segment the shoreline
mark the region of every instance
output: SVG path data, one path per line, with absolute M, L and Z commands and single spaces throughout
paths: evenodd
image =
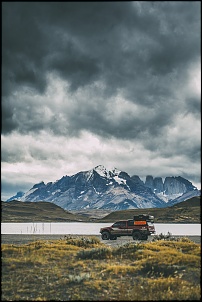
M 95 237 L 99 238 L 101 242 L 111 246 L 123 245 L 129 242 L 133 242 L 135 241 L 131 238 L 133 237 L 125 236 L 121 237 L 116 240 L 103 240 L 101 239 L 101 235 L 77 235 L 65 234 L 67 235 L 61 234 L 50 235 L 31 234 L 26 235 L 18 234 L 14 234 L 16 235 L 10 234 L 1 234 L 1 244 L 20 244 L 18 245 L 25 244 L 39 240 L 56 240 L 63 239 L 66 237 L 64 236 L 69 236 L 73 238 L 84 237 Z M 180 236 L 175 235 L 176 238 L 183 237 L 189 238 L 191 240 L 196 243 L 201 244 L 201 236 L 197 235 L 187 236 L 184 235 Z M 148 242 L 152 240 L 152 236 L 150 236 L 147 241 L 141 241 L 144 242 Z

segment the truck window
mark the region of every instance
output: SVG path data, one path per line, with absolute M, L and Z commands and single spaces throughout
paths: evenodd
M 115 223 L 111 226 L 114 227 L 126 227 L 126 222 L 122 221 L 120 221 Z
M 126 227 L 126 222 L 121 222 L 120 226 L 122 227 Z
M 134 221 L 132 220 L 128 220 L 128 226 L 133 226 L 134 225 Z

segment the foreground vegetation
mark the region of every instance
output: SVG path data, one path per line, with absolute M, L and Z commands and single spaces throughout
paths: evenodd
M 1 300 L 6 301 L 17 301 L 21 300 L 40 301 L 48 301 L 52 300 L 65 301 L 74 300 L 105 301 L 114 300 L 118 301 L 129 300 L 133 301 L 166 300 L 200 300 L 200 270 L 201 246 L 185 238 L 176 239 L 169 236 L 155 236 L 152 242 L 142 243 L 135 241 L 126 245 L 112 248 L 105 245 L 96 237 L 64 237 L 59 240 L 37 241 L 28 244 L 20 245 L 2 244 L 2 293 Z

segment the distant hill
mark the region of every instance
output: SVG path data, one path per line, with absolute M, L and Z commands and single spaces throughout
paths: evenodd
M 90 215 L 87 209 L 80 212 L 74 213 L 69 212 L 50 202 L 20 202 L 22 201 L 1 202 L 2 211 L 1 222 L 65 222 L 76 221 L 91 222 L 89 221 L 98 222 L 113 222 L 118 220 L 131 219 L 134 215 L 143 214 L 148 214 L 153 215 L 156 223 L 201 223 L 200 210 L 200 197 L 194 197 L 187 200 L 174 205 L 170 207 L 161 208 L 134 209 L 115 211 L 110 213 L 102 218 L 98 218 L 99 216 L 99 209 Z
M 52 203 L 48 202 L 23 202 L 15 200 L 8 202 L 1 201 L 1 222 L 54 222 L 52 221 L 59 222 L 82 221 L 86 221 L 87 218 L 73 214 Z
M 158 208 L 138 209 L 124 210 L 113 212 L 99 220 L 99 222 L 111 222 L 119 220 L 125 220 L 133 218 L 134 215 L 145 214 L 153 215 L 155 223 L 201 223 L 201 207 L 200 209 L 201 203 L 201 197 L 194 197 L 189 199 L 169 207 L 163 208 Z

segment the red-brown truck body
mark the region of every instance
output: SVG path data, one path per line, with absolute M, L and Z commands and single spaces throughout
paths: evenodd
M 120 220 L 116 222 L 112 225 L 108 227 L 101 228 L 100 231 L 103 240 L 116 240 L 118 236 L 119 237 L 124 236 L 132 236 L 134 240 L 147 240 L 149 235 L 151 235 L 155 233 L 155 228 L 153 223 L 154 221 L 153 216 L 147 215 L 137 215 L 139 216 L 134 216 L 134 219 L 126 220 Z

